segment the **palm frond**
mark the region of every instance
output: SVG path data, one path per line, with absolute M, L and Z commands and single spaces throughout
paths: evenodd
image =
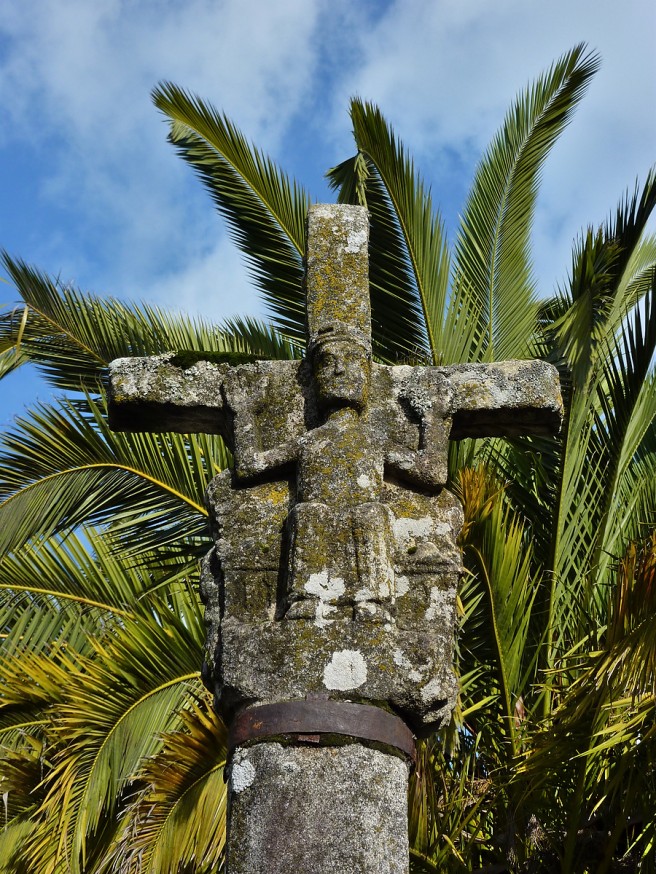
M 524 701 L 534 677 L 536 652 L 531 653 L 527 643 L 532 607 L 538 589 L 532 566 L 531 548 L 521 521 L 514 516 L 500 489 L 483 469 L 461 471 L 458 492 L 465 510 L 465 523 L 461 537 L 466 562 L 472 576 L 461 592 L 465 617 L 459 649 L 462 654 L 462 669 L 477 677 L 477 684 L 470 683 L 461 706 L 471 709 L 478 697 L 486 697 L 493 691 L 498 694 L 499 719 L 498 732 L 499 751 L 507 747 L 498 764 L 512 758 L 519 750 L 518 712 L 526 707 Z
M 27 841 L 37 827 L 34 821 L 28 818 L 19 818 L 6 823 L 4 828 L 0 832 L 0 874 L 31 874 L 24 857 L 24 848 Z
M 42 760 L 44 744 L 43 739 L 17 729 L 12 732 L 4 731 L 2 737 L 3 769 L 0 778 L 0 793 L 4 796 L 5 820 L 13 818 L 34 807 L 38 793 L 33 793 L 32 788 L 40 782 L 38 777 L 43 766 Z
M 196 702 L 192 699 L 188 709 L 181 711 L 182 728 L 164 736 L 160 751 L 150 759 L 145 759 L 135 781 L 143 786 L 126 812 L 124 833 L 105 861 L 102 870 L 113 871 L 119 870 L 125 874 L 175 874 L 190 867 L 199 874 L 217 870 L 224 848 L 227 791 L 223 773 L 226 754 L 227 733 L 225 727 L 213 712 L 206 693 Z
M 473 738 L 472 742 L 462 736 L 457 753 L 451 756 L 445 754 L 444 736 L 438 735 L 419 746 L 417 767 L 411 778 L 409 796 L 410 872 L 462 871 L 469 867 L 481 867 L 490 848 L 486 838 L 494 829 L 492 809 L 494 785 L 484 774 L 484 765 L 479 753 L 477 738 Z
M 0 661 L 16 657 L 29 650 L 36 653 L 46 652 L 54 643 L 66 640 L 73 651 L 84 651 L 88 627 L 84 619 L 84 612 L 89 606 L 80 599 L 57 598 L 53 592 L 36 591 L 42 581 L 38 579 L 28 580 L 28 586 L 22 587 L 12 572 L 20 563 L 20 559 L 2 560 L 2 573 L 3 585 L 0 591 L 0 616 L 2 632 L 2 643 Z M 93 625 L 97 619 L 97 614 L 88 624 Z M 40 694 L 38 690 L 34 690 L 35 694 Z
M 656 422 L 656 387 L 652 364 L 656 348 L 656 272 L 651 292 L 643 298 L 642 306 L 636 308 L 617 341 L 613 342 L 606 357 L 605 378 L 600 401 L 602 411 L 597 430 L 603 439 L 607 462 L 604 473 L 606 497 L 600 521 L 596 552 L 593 563 L 601 580 L 611 556 L 623 554 L 630 532 L 618 528 L 619 517 L 623 516 L 626 508 L 616 500 L 621 495 L 627 497 L 627 488 L 621 483 L 625 478 L 632 484 L 635 479 L 632 469 L 641 452 L 643 441 L 653 435 Z M 633 525 L 656 525 L 656 517 L 634 518 Z
M 222 330 L 225 335 L 240 340 L 244 345 L 244 351 L 254 353 L 271 360 L 284 360 L 300 358 L 302 354 L 302 348 L 297 344 L 282 336 L 274 327 L 252 317 L 234 317 L 222 323 Z
M 42 406 L 23 419 L 3 439 L 3 454 L 0 466 L 0 530 L 0 553 L 9 552 L 34 536 L 47 536 L 83 523 L 102 524 L 109 522 L 140 526 L 140 549 L 146 550 L 172 542 L 178 537 L 187 538 L 190 546 L 197 540 L 201 550 L 207 536 L 205 527 L 204 488 L 214 471 L 215 461 L 226 463 L 226 454 L 219 439 L 203 437 L 186 439 L 181 435 L 117 434 L 110 431 L 104 415 L 89 399 L 87 416 L 70 403 L 61 402 L 57 407 Z
M 530 234 L 541 167 L 550 149 L 566 125 L 599 65 L 599 58 L 581 44 L 566 54 L 517 99 L 479 166 L 465 209 L 457 242 L 453 292 L 445 333 L 459 335 L 463 324 L 472 351 L 488 360 L 527 356 L 535 327 L 537 305 L 530 253 Z
M 183 159 L 191 165 L 208 189 L 221 215 L 226 219 L 232 237 L 245 256 L 254 280 L 261 290 L 280 331 L 302 345 L 305 339 L 305 309 L 303 289 L 303 260 L 305 249 L 306 219 L 310 198 L 299 184 L 291 181 L 273 162 L 250 144 L 232 122 L 210 105 L 171 83 L 162 83 L 153 92 L 154 103 L 170 120 L 169 139 Z
M 575 243 L 568 286 L 560 291 L 557 299 L 560 312 L 554 313 L 546 327 L 548 345 L 567 366 L 574 387 L 583 392 L 587 392 L 590 375 L 594 373 L 597 357 L 606 353 L 605 344 L 619 331 L 626 316 L 651 288 L 656 257 L 656 237 L 645 234 L 647 223 L 656 203 L 656 171 L 651 171 L 639 197 L 637 190 L 632 197 L 626 196 L 618 206 L 614 221 L 609 221 L 595 232 L 590 228 Z
M 335 168 L 327 174 L 332 186 L 340 188 L 340 202 L 348 195 L 364 199 L 370 213 L 370 280 L 372 288 L 372 316 L 375 340 L 378 344 L 374 351 L 382 358 L 382 350 L 389 360 L 404 360 L 415 355 L 433 363 L 441 363 L 441 331 L 449 278 L 449 258 L 441 220 L 434 210 L 430 194 L 403 147 L 377 107 L 356 98 L 351 101 L 351 118 L 359 157 Z
M 553 509 L 554 522 L 548 566 L 554 569 L 546 613 L 551 639 L 546 651 L 549 666 L 556 650 L 567 651 L 581 631 L 571 626 L 586 613 L 592 623 L 604 621 L 592 614 L 603 610 L 601 585 L 612 555 L 624 549 L 616 524 L 627 512 L 628 483 L 635 483 L 634 466 L 640 459 L 641 436 L 649 433 L 653 419 L 649 375 L 654 348 L 653 295 L 654 246 L 650 237 L 644 237 L 646 223 L 654 204 L 654 181 L 651 173 L 640 197 L 626 198 L 620 205 L 615 220 L 595 232 L 591 230 L 576 244 L 569 292 L 561 292 L 556 321 L 546 328 L 546 343 L 554 360 L 561 360 L 568 387 L 568 410 L 561 438 L 560 477 Z M 570 608 L 574 599 L 586 607 L 577 613 Z
M 196 604 L 196 622 L 189 625 L 167 608 L 151 615 L 151 619 L 127 620 L 105 641 L 93 641 L 93 653 L 70 666 L 56 729 L 58 741 L 52 769 L 46 779 L 47 794 L 39 814 L 57 836 L 53 849 L 52 833 L 46 845 L 41 830 L 30 844 L 28 855 L 35 865 L 58 865 L 63 858 L 74 872 L 84 871 L 88 842 L 102 827 L 131 783 L 141 761 L 159 750 L 161 734 L 179 728 L 181 707 L 191 693 L 201 691 L 198 667 L 201 660 L 202 621 Z
M 575 649 L 563 656 L 561 672 L 574 673 L 577 679 L 570 683 L 553 713 L 553 717 L 537 735 L 522 770 L 530 777 L 525 784 L 534 793 L 539 790 L 553 798 L 553 785 L 562 784 L 565 773 L 570 774 L 571 788 L 565 795 L 563 828 L 567 835 L 564 851 L 563 870 L 575 870 L 582 860 L 590 861 L 589 849 L 581 840 L 591 828 L 603 835 L 603 845 L 595 870 L 606 871 L 617 854 L 618 844 L 630 835 L 634 845 L 653 859 L 649 843 L 653 833 L 653 806 L 656 799 L 656 773 L 654 769 L 654 715 L 656 711 L 656 654 L 651 627 L 656 595 L 656 535 L 652 534 L 641 546 L 630 544 L 617 569 L 617 584 L 609 599 L 609 624 L 599 649 L 585 653 Z
M 5 307 L 0 307 L 0 379 L 17 369 L 29 360 L 22 348 L 22 341 L 29 314 L 29 308 L 25 306 L 17 307 L 1 312 Z M 8 343 L 8 337 L 13 339 Z
M 52 385 L 64 391 L 97 393 L 106 376 L 106 368 L 110 361 L 120 357 L 154 355 L 169 351 L 190 350 L 201 351 L 271 353 L 272 357 L 290 357 L 290 348 L 269 326 L 254 320 L 234 320 L 231 326 L 216 326 L 202 319 L 192 319 L 181 314 L 169 314 L 158 308 L 145 305 L 127 305 L 115 299 L 83 293 L 4 253 L 2 261 L 26 306 L 5 310 L 0 316 L 0 377 L 28 361 L 33 363 Z
M 0 627 L 3 631 L 2 657 L 27 651 L 42 652 L 58 640 L 65 640 L 68 647 L 83 653 L 88 647 L 88 636 L 102 627 L 107 633 L 115 622 L 121 623 L 124 618 L 151 614 L 153 593 L 166 586 L 168 599 L 174 598 L 176 589 L 197 582 L 198 572 L 196 566 L 190 574 L 188 559 L 157 561 L 135 562 L 112 532 L 87 527 L 76 532 L 68 532 L 63 540 L 57 537 L 28 544 L 0 560 Z M 160 591 L 158 599 L 166 596 Z

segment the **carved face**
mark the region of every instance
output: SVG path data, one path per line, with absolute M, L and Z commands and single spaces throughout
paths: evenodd
M 364 348 L 358 344 L 347 340 L 330 340 L 322 343 L 315 350 L 313 357 L 313 371 L 319 404 L 323 407 L 335 407 L 350 406 L 360 410 L 366 403 L 371 366 L 370 359 Z

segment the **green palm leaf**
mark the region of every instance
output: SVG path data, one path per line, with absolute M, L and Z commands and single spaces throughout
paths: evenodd
M 143 356 L 183 350 L 254 353 L 286 358 L 291 357 L 292 349 L 270 327 L 256 320 L 234 320 L 230 326 L 215 326 L 201 319 L 192 319 L 179 314 L 172 315 L 150 306 L 126 305 L 114 299 L 85 294 L 70 286 L 65 286 L 22 261 L 13 259 L 5 253 L 3 257 L 4 265 L 26 305 L 0 314 L 0 377 L 30 360 L 54 386 L 65 391 L 96 393 L 106 376 L 106 366 L 114 359 L 127 356 Z
M 370 213 L 370 280 L 372 288 L 372 317 L 378 357 L 393 361 L 419 355 L 426 361 L 441 363 L 441 323 L 446 301 L 449 272 L 449 259 L 441 220 L 434 210 L 430 193 L 417 173 L 411 160 L 377 107 L 357 99 L 351 100 L 351 117 L 359 156 L 329 171 L 328 177 L 333 187 L 340 189 L 340 202 L 362 198 Z M 353 184 L 358 173 L 360 185 Z
M 543 444 L 550 481 L 545 496 L 550 512 L 533 514 L 538 543 L 550 543 L 543 556 L 552 573 L 546 577 L 541 609 L 549 642 L 545 651 L 546 665 L 553 665 L 557 651 L 564 652 L 588 630 L 584 616 L 597 615 L 597 622 L 603 625 L 603 579 L 613 555 L 618 555 L 634 529 L 635 516 L 623 535 L 619 522 L 626 522 L 628 508 L 641 506 L 650 514 L 652 485 L 637 482 L 635 472 L 638 462 L 647 473 L 641 442 L 650 433 L 652 417 L 650 362 L 654 347 L 653 322 L 653 274 L 656 252 L 651 236 L 645 236 L 646 223 L 654 206 L 654 177 L 650 174 L 641 194 L 623 200 L 614 219 L 594 233 L 590 228 L 575 246 L 569 287 L 543 308 L 544 353 L 559 365 L 568 410 L 560 438 L 550 446 Z M 577 601 L 583 609 L 572 609 Z
M 446 755 L 444 735 L 439 735 L 419 745 L 417 768 L 411 777 L 409 799 L 410 872 L 460 871 L 468 864 L 479 867 L 483 860 L 485 836 L 490 833 L 492 825 L 489 819 L 491 781 L 483 779 L 484 771 L 477 742 L 467 743 L 462 738 L 456 750 Z
M 526 785 L 549 793 L 563 781 L 563 772 L 568 772 L 575 787 L 566 809 L 564 827 L 567 832 L 562 870 L 575 870 L 589 858 L 584 836 L 591 828 L 602 833 L 604 842 L 603 860 L 596 865 L 596 870 L 608 871 L 628 827 L 633 831 L 635 844 L 652 860 L 653 806 L 656 799 L 656 777 L 653 766 L 656 737 L 653 718 L 656 711 L 656 651 L 653 645 L 653 614 L 655 606 L 656 537 L 653 533 L 642 545 L 630 544 L 618 567 L 616 585 L 608 597 L 608 624 L 598 649 L 586 653 L 577 646 L 564 656 L 562 672 L 577 677 L 568 686 L 548 725 L 539 733 L 523 767 L 530 780 Z
M 3 457 L 0 466 L 0 553 L 9 552 L 34 536 L 44 536 L 85 523 L 102 524 L 109 521 L 126 526 L 137 525 L 140 530 L 139 547 L 141 551 L 171 543 L 182 537 L 193 551 L 194 542 L 202 552 L 207 536 L 203 498 L 205 485 L 216 469 L 213 464 L 227 461 L 219 438 L 192 438 L 190 442 L 180 435 L 116 434 L 110 431 L 102 413 L 89 401 L 90 415 L 86 415 L 71 404 L 62 402 L 59 407 L 41 407 L 24 419 L 3 439 Z
M 266 359 L 273 360 L 286 360 L 300 357 L 302 350 L 299 345 L 291 342 L 280 334 L 274 327 L 252 317 L 233 317 L 222 324 L 222 330 L 227 336 L 243 343 L 243 352 L 252 352 Z
M 145 760 L 135 779 L 143 786 L 126 812 L 124 833 L 100 870 L 114 871 L 119 870 L 125 874 L 174 874 L 191 866 L 197 874 L 216 871 L 223 855 L 227 796 L 223 770 L 225 764 L 227 736 L 225 727 L 213 712 L 207 693 L 181 713 L 182 729 L 165 735 L 160 752 Z
M 160 748 L 159 733 L 179 728 L 179 714 L 191 691 L 201 692 L 199 673 L 204 632 L 199 601 L 187 584 L 159 585 L 152 569 L 127 566 L 106 532 L 86 531 L 87 553 L 80 539 L 71 534 L 65 543 L 43 542 L 37 555 L 26 548 L 0 561 L 1 605 L 13 593 L 13 605 L 21 607 L 3 620 L 9 630 L 0 660 L 0 736 L 4 747 L 12 737 L 33 738 L 43 751 L 37 762 L 45 779 L 42 793 L 31 798 L 41 803 L 33 819 L 39 825 L 26 836 L 20 857 L 29 861 L 29 870 L 48 872 L 95 870 L 93 856 L 110 841 L 117 828 L 113 813 L 132 783 L 139 763 Z M 44 731 L 47 743 L 39 741 Z M 84 860 L 89 847 L 88 867 Z
M 6 824 L 0 832 L 0 874 L 32 874 L 26 865 L 23 853 L 23 848 L 26 842 L 36 828 L 36 823 L 29 819 L 15 819 Z
M 530 255 L 530 234 L 541 167 L 550 149 L 567 123 L 600 63 L 596 54 L 586 54 L 585 45 L 579 45 L 565 55 L 517 99 L 479 166 L 465 209 L 457 242 L 453 292 L 445 336 L 456 336 L 459 345 L 463 335 L 469 338 L 469 352 L 488 360 L 527 356 L 533 334 L 537 307 Z
M 627 539 L 638 535 L 637 526 L 654 525 L 656 516 L 634 517 L 631 528 L 618 528 L 618 513 L 623 514 L 625 508 L 617 503 L 617 496 L 628 491 L 621 481 L 626 477 L 632 485 L 635 479 L 632 469 L 643 442 L 651 437 L 651 449 L 655 448 L 653 438 L 656 422 L 656 388 L 652 363 L 656 348 L 656 273 L 651 272 L 654 280 L 650 294 L 643 298 L 642 306 L 636 308 L 617 341 L 613 343 L 606 357 L 605 382 L 600 400 L 601 412 L 597 425 L 598 434 L 604 441 L 604 453 L 608 461 L 604 469 L 605 497 L 597 539 L 596 553 L 592 561 L 602 579 L 612 557 L 623 554 Z
M 139 763 L 159 748 L 161 734 L 179 727 L 181 708 L 192 690 L 201 688 L 198 670 L 202 649 L 202 623 L 196 606 L 196 622 L 191 626 L 181 621 L 173 612 L 161 609 L 149 620 L 127 620 L 121 629 L 116 628 L 111 639 L 93 642 L 93 654 L 71 666 L 63 700 L 58 709 L 57 731 L 59 752 L 54 757 L 52 770 L 47 779 L 48 792 L 40 814 L 58 836 L 54 852 L 52 840 L 45 846 L 40 834 L 27 852 L 36 865 L 46 862 L 46 870 L 65 859 L 73 872 L 84 871 L 87 842 L 111 815 L 123 792 L 127 790 Z
M 535 657 L 527 646 L 532 607 L 537 591 L 537 582 L 532 569 L 532 553 L 524 528 L 503 498 L 503 493 L 483 469 L 461 471 L 458 492 L 465 510 L 465 524 L 461 538 L 466 561 L 472 577 L 461 593 L 465 615 L 460 650 L 463 654 L 461 669 L 477 679 L 463 690 L 462 708 L 471 709 L 479 698 L 485 698 L 494 691 L 499 695 L 499 751 L 506 747 L 498 763 L 508 762 L 518 751 L 517 707 L 522 707 L 534 677 Z
M 306 219 L 310 198 L 299 184 L 291 181 L 272 161 L 251 145 L 229 119 L 198 98 L 170 83 L 162 83 L 153 93 L 154 104 L 171 120 L 169 139 L 183 158 L 194 168 L 209 191 L 219 211 L 227 221 L 232 237 L 244 254 L 256 283 L 262 291 L 279 329 L 302 345 L 305 339 L 305 310 L 302 261 L 305 251 Z

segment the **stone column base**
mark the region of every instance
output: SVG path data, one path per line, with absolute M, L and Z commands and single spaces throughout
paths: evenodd
M 401 758 L 354 743 L 335 747 L 301 746 L 283 746 L 277 743 L 261 743 L 250 747 L 236 749 L 229 769 L 228 851 L 227 874 L 408 874 L 409 860 L 407 818 L 407 790 L 409 765 Z

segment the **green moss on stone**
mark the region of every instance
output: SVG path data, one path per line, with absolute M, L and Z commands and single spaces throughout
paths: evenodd
M 176 353 L 174 357 L 170 359 L 170 364 L 183 369 L 187 369 L 202 361 L 218 364 L 223 363 L 233 366 L 250 363 L 263 359 L 263 357 L 254 354 L 230 351 L 210 351 L 182 350 Z

